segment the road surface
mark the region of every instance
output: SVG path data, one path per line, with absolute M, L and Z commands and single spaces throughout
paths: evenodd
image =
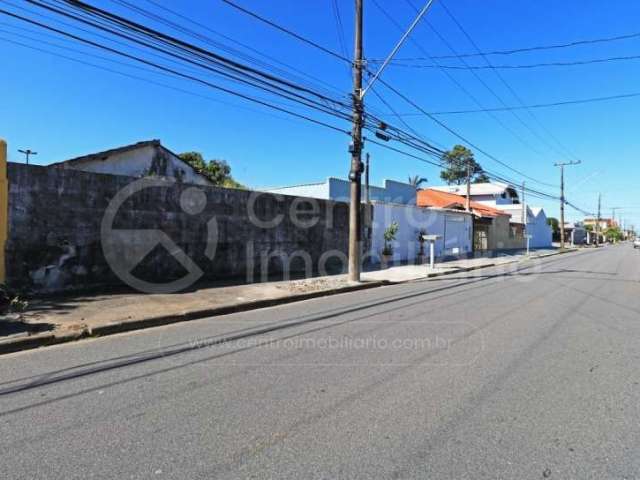
M 11 479 L 132 479 L 319 478 L 522 479 L 639 479 L 640 471 L 640 253 L 625 245 L 559 256 L 509 269 L 493 269 L 317 299 L 293 304 L 52 347 L 0 357 L 0 477 Z

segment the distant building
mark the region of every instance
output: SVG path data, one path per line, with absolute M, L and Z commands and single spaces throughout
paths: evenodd
M 497 182 L 470 184 L 470 199 L 475 202 L 501 210 L 511 215 L 511 222 L 519 229 L 524 230 L 523 208 L 521 199 L 516 188 L 505 183 Z M 546 213 L 539 207 L 530 207 L 526 205 L 524 209 L 526 213 L 526 234 L 530 236 L 530 248 L 546 248 L 552 246 L 552 228 L 548 225 Z M 466 185 L 452 185 L 431 187 L 432 190 L 450 193 L 466 197 Z
M 159 140 L 150 140 L 78 157 L 49 165 L 50 168 L 61 168 L 77 170 L 88 172 L 135 177 L 141 177 L 153 175 L 175 178 L 177 180 L 185 183 L 201 185 L 214 185 L 208 178 L 161 144 Z
M 394 249 L 393 262 L 413 261 L 419 255 L 420 245 L 418 238 L 420 231 L 440 236 L 434 246 L 435 256 L 440 259 L 455 258 L 469 256 L 472 251 L 472 215 L 459 209 L 437 208 L 421 208 L 416 205 L 416 187 L 408 183 L 385 179 L 383 186 L 370 186 L 369 193 L 373 214 L 369 224 L 365 233 L 370 239 L 370 250 L 366 256 L 373 264 L 378 261 L 384 244 L 383 237 L 384 230 L 393 223 L 397 223 L 399 228 L 393 245 Z M 350 201 L 350 181 L 331 177 L 322 182 L 275 188 L 261 189 L 265 192 L 346 202 Z M 365 199 L 365 190 L 363 185 L 361 198 Z
M 522 226 L 510 222 L 510 214 L 479 202 L 471 201 L 470 206 L 471 212 L 474 216 L 473 223 L 473 250 L 478 253 L 501 250 L 522 249 L 525 245 Z M 418 191 L 417 201 L 418 206 L 451 209 L 464 210 L 466 206 L 466 198 L 440 189 L 426 189 Z
M 331 200 L 349 202 L 350 198 L 350 181 L 333 177 L 329 177 L 323 182 L 305 184 L 273 188 L 261 189 L 260 190 L 272 193 Z M 383 187 L 370 185 L 369 190 L 369 196 L 370 200 L 375 201 L 407 205 L 416 205 L 416 186 L 407 183 L 390 180 L 385 180 Z M 365 199 L 365 188 L 363 184 L 362 189 L 362 198 Z
M 600 218 L 599 227 L 599 232 L 603 232 L 610 228 L 613 228 L 617 226 L 617 222 L 615 220 L 608 218 Z M 582 222 L 585 227 L 595 228 L 595 226 L 598 222 L 596 218 L 585 218 L 583 222 Z
M 497 182 L 493 183 L 472 183 L 470 187 L 470 196 L 473 201 L 491 206 L 508 205 L 519 204 L 520 200 L 517 190 L 513 187 L 507 184 Z M 441 191 L 459 195 L 466 196 L 467 189 L 466 184 L 461 185 L 455 185 L 439 186 L 429 187 L 433 190 Z

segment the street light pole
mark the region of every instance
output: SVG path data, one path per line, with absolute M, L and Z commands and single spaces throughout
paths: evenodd
M 580 164 L 581 162 L 579 159 L 578 161 L 574 161 L 562 163 L 555 163 L 555 166 L 559 167 L 561 172 L 561 179 L 560 214 L 561 217 L 560 222 L 561 246 L 561 250 L 564 250 L 565 246 L 565 224 L 564 217 L 565 207 L 564 184 L 564 166 L 570 166 Z
M 27 166 L 29 163 L 29 157 L 32 155 L 37 155 L 37 152 L 30 150 L 32 149 L 27 149 L 25 150 L 19 149 L 18 152 L 23 153 L 25 156 Z

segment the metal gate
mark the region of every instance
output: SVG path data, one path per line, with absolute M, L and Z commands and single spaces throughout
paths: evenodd
M 464 251 L 465 239 L 468 243 L 468 236 L 466 229 L 466 225 L 464 217 L 458 216 L 446 215 L 445 218 L 444 245 L 444 255 L 461 255 Z

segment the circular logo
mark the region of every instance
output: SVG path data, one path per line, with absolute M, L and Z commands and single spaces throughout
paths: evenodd
M 175 188 L 176 180 L 171 178 L 145 177 L 129 184 L 118 192 L 110 202 L 101 223 L 101 244 L 106 261 L 114 273 L 127 285 L 141 292 L 148 293 L 175 293 L 189 287 L 203 275 L 201 268 L 164 232 L 158 229 L 113 229 L 114 221 L 123 204 L 135 194 L 149 188 Z M 147 281 L 134 276 L 132 271 L 159 245 L 187 271 L 186 275 L 170 282 L 158 283 Z M 182 212 L 189 215 L 197 215 L 203 212 L 206 206 L 207 196 L 203 190 L 195 186 L 189 186 L 182 191 L 179 202 Z M 204 255 L 211 260 L 215 257 L 218 237 L 217 221 L 213 216 L 207 223 L 207 234 Z

